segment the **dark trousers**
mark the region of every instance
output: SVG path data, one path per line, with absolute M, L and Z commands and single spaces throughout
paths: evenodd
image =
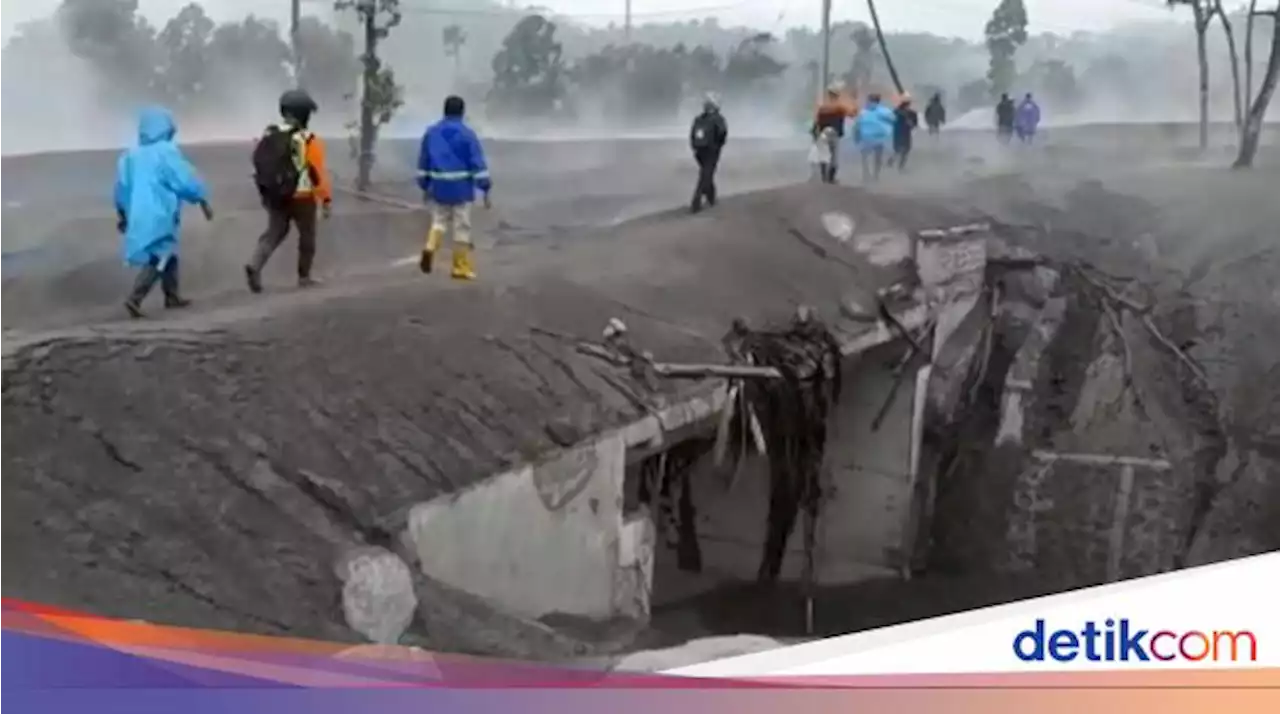
M 699 167 L 698 179 L 692 201 L 692 210 L 700 210 L 704 197 L 710 205 L 715 205 L 717 197 L 717 192 L 715 184 L 715 175 L 717 168 L 719 156 L 719 151 L 715 150 L 695 151 L 695 158 Z
M 894 154 L 889 163 L 898 167 L 900 171 L 905 171 L 908 158 L 912 149 L 912 145 L 910 141 L 896 144 L 894 150 Z
M 311 199 L 297 199 L 281 206 L 267 205 L 268 226 L 261 235 L 249 266 L 256 272 L 261 271 L 273 253 L 287 237 L 291 225 L 296 226 L 298 231 L 298 257 L 297 272 L 299 278 L 309 278 L 316 250 L 317 204 Z
M 166 304 L 172 304 L 180 300 L 179 287 L 178 259 L 176 255 L 171 255 L 162 270 L 159 265 L 159 259 L 153 256 L 148 264 L 141 269 L 135 279 L 133 287 L 129 295 L 129 301 L 136 305 L 140 305 L 154 287 L 156 283 L 160 281 L 165 298 Z

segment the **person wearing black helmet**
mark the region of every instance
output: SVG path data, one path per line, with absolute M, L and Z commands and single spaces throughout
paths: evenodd
M 254 149 L 255 180 L 268 216 L 268 226 L 259 238 L 256 249 L 245 270 L 248 287 L 255 293 L 262 291 L 261 271 L 273 253 L 287 236 L 291 225 L 297 227 L 299 238 L 297 273 L 299 287 L 308 287 L 318 283 L 311 273 L 316 249 L 317 209 L 328 219 L 332 197 L 331 185 L 326 167 L 324 141 L 308 129 L 309 119 L 318 106 L 304 90 L 295 89 L 285 92 L 280 99 L 280 111 L 283 121 L 268 127 Z

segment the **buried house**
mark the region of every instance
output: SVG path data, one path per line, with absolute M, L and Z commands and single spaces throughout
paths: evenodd
M 1120 434 L 1104 417 L 1064 421 L 1065 403 L 1034 394 L 1006 410 L 1024 381 L 1080 385 L 1110 372 L 1057 356 L 1067 335 L 1100 334 L 1106 324 L 1072 277 L 1036 284 L 1037 260 L 1004 254 L 982 225 L 920 205 L 831 186 L 803 186 L 725 199 L 716 211 L 695 216 L 661 215 L 624 224 L 599 240 L 523 250 L 516 266 L 498 264 L 475 286 L 436 288 L 420 281 L 330 297 L 263 316 L 212 312 L 146 329 L 104 327 L 4 341 L 5 595 L 106 615 L 181 625 L 534 658 L 579 656 L 597 643 L 555 623 L 646 620 L 655 605 L 761 575 L 779 452 L 760 404 L 736 398 L 771 379 L 813 375 L 781 361 L 743 362 L 769 350 L 727 350 L 722 338 L 740 318 L 755 344 L 788 345 L 759 327 L 788 323 L 806 306 L 809 343 L 838 347 L 840 390 L 826 407 L 825 443 L 813 460 L 824 496 L 817 521 L 774 540 L 766 579 L 806 578 L 825 585 L 908 575 L 924 566 L 1050 568 L 1069 560 L 1085 579 L 1105 577 L 1114 556 L 1115 497 L 1129 482 L 1128 520 L 1146 514 L 1149 495 L 1183 508 L 1192 493 L 1171 452 L 1104 441 Z M 1118 574 L 1155 568 L 1139 555 L 1187 531 L 1182 516 L 1121 543 Z M 1111 475 L 1089 481 L 1100 495 L 1076 499 L 1073 453 L 1145 460 L 1107 462 Z M 1170 368 L 1166 352 L 1133 350 L 1130 359 Z
M 667 363 L 643 347 L 616 317 L 606 329 L 606 344 L 580 346 L 644 392 L 659 381 L 691 380 L 691 386 L 630 422 L 591 436 L 549 458 L 505 472 L 447 498 L 418 505 L 409 514 L 407 532 L 424 572 L 529 618 L 568 616 L 597 620 L 625 618 L 644 622 L 653 606 L 675 602 L 722 585 L 757 579 L 809 579 L 829 585 L 908 575 L 917 542 L 927 528 L 928 490 L 921 485 L 922 438 L 927 402 L 957 399 L 950 374 L 960 375 L 976 352 L 978 332 L 969 313 L 989 314 L 984 285 L 987 226 L 979 224 L 913 231 L 876 223 L 884 218 L 851 215 L 835 203 L 831 209 L 788 215 L 778 225 L 773 248 L 809 254 L 845 275 L 833 283 L 832 301 L 818 308 L 834 318 L 826 324 L 804 303 L 783 332 L 759 333 L 737 321 L 735 329 L 753 336 L 768 334 L 782 342 L 806 334 L 819 346 L 830 342 L 840 386 L 823 412 L 827 422 L 824 447 L 817 452 L 822 498 L 814 533 L 804 536 L 795 521 L 774 533 L 781 466 L 769 452 L 788 448 L 744 396 L 753 380 L 784 381 L 797 375 L 759 363 L 727 363 L 732 349 L 718 355 L 721 364 Z M 727 425 L 737 417 L 740 428 L 732 445 L 726 441 Z M 466 542 L 467 548 L 439 549 L 440 542 Z M 792 492 L 793 509 L 804 498 Z

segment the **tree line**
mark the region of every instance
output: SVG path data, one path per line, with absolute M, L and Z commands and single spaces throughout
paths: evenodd
M 362 93 L 362 73 L 370 65 L 358 25 L 303 17 L 297 33 L 301 62 L 295 65 L 285 31 L 273 21 L 253 16 L 217 24 L 193 1 L 157 29 L 138 12 L 138 0 L 63 0 L 52 18 L 23 29 L 5 45 L 6 75 L 29 71 L 49 43 L 62 42 L 98 76 L 99 106 L 128 108 L 146 100 L 168 103 L 181 115 L 218 115 L 253 91 L 264 101 L 290 85 L 303 84 L 325 108 L 321 117 L 351 119 L 369 102 L 380 125 L 392 121 L 403 103 L 417 115 L 431 111 L 443 92 L 461 90 L 484 115 L 499 119 L 580 119 L 588 114 L 622 128 L 680 117 L 692 99 L 710 90 L 729 102 L 756 98 L 755 114 L 765 110 L 798 122 L 807 115 L 822 86 L 836 80 L 859 92 L 894 89 L 889 57 L 913 94 L 944 93 L 953 115 L 990 106 L 993 97 L 1007 91 L 1034 91 L 1057 118 L 1108 100 L 1128 114 L 1169 103 L 1169 97 L 1195 97 L 1201 124 L 1208 126 L 1210 97 L 1211 58 L 1227 58 L 1229 101 L 1244 144 L 1256 133 L 1275 87 L 1276 49 L 1258 51 L 1255 41 L 1278 11 L 1252 0 L 1245 12 L 1225 12 L 1221 0 L 1167 0 L 1192 10 L 1196 52 L 1177 51 L 1177 37 L 1108 39 L 1109 34 L 1031 35 L 1023 0 L 995 0 L 982 44 L 921 33 L 880 33 L 860 22 L 835 23 L 832 34 L 832 77 L 818 77 L 821 37 L 808 28 L 791 28 L 780 34 L 720 26 L 714 19 L 638 25 L 627 42 L 618 27 L 592 29 L 480 0 L 476 7 L 493 10 L 464 18 L 429 14 L 408 14 L 378 44 L 374 92 Z M 399 6 L 391 0 L 375 0 L 381 10 Z

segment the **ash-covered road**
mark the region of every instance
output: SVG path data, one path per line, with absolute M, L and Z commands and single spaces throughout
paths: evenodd
M 4 321 L 7 328 L 62 325 L 109 318 L 130 278 L 120 263 L 109 196 L 116 155 L 111 151 L 5 157 L 4 230 L 5 272 Z M 495 178 L 494 209 L 475 215 L 477 240 L 482 250 L 503 243 L 566 239 L 583 231 L 683 205 L 691 194 L 694 170 L 686 149 L 680 141 L 637 140 L 539 143 L 494 142 L 487 146 Z M 427 223 L 413 179 L 417 142 L 399 141 L 382 146 L 373 192 L 392 201 L 367 201 L 343 191 L 336 198 L 333 218 L 322 230 L 317 267 L 327 277 L 386 269 L 399 259 L 416 254 Z M 189 154 L 210 184 L 217 218 L 209 225 L 192 212 L 183 228 L 184 283 L 196 299 L 240 290 L 240 270 L 264 224 L 251 181 L 247 145 L 191 146 Z M 728 193 L 776 186 L 804 179 L 807 170 L 803 142 L 743 140 L 728 152 L 721 169 L 721 189 Z M 289 285 L 294 257 L 292 243 L 285 244 L 268 268 L 268 283 Z M 333 166 L 339 185 L 351 185 L 352 164 L 338 157 Z M 330 152 L 341 158 L 345 147 L 335 142 Z

